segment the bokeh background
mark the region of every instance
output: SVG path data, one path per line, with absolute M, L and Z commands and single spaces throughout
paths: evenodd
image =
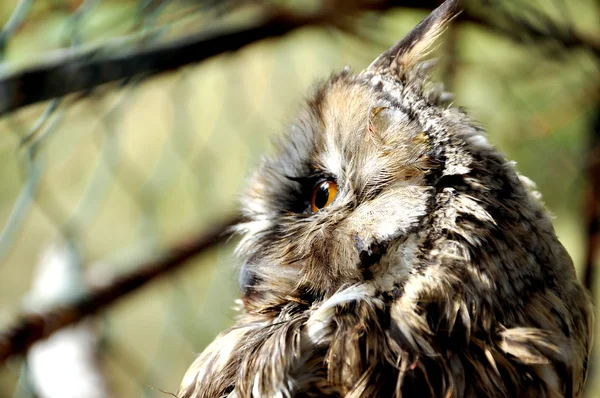
M 202 34 L 218 36 L 222 30 L 260 23 L 265 11 L 285 9 L 286 15 L 310 15 L 339 6 L 339 18 L 324 19 L 323 26 L 301 27 L 281 37 L 260 40 L 237 51 L 222 54 L 161 73 L 134 74 L 96 88 L 23 107 L 2 108 L 0 128 L 0 331 L 11 327 L 23 312 L 41 311 L 53 305 L 72 302 L 114 276 L 132 272 L 170 247 L 234 216 L 246 176 L 264 153 L 271 151 L 270 139 L 282 131 L 316 83 L 347 65 L 358 71 L 412 28 L 438 1 L 403 1 L 361 3 L 391 9 L 345 14 L 351 2 L 336 1 L 80 0 L 3 0 L 0 4 L 0 105 L 14 100 L 19 92 L 8 95 L 3 82 L 18 73 L 53 61 L 67 65 L 83 55 L 93 62 L 117 54 L 131 55 Z M 570 253 L 583 281 L 588 266 L 598 266 L 598 212 L 600 145 L 600 3 L 595 0 L 511 0 L 466 0 L 467 12 L 458 18 L 435 53 L 439 60 L 438 79 L 456 94 L 456 101 L 487 129 L 490 141 L 517 163 L 520 171 L 536 182 L 555 218 L 557 234 Z M 188 365 L 214 336 L 233 322 L 237 280 L 232 240 L 207 248 L 177 270 L 162 272 L 150 282 L 104 308 L 86 323 L 84 343 L 92 352 L 89 368 L 101 379 L 98 396 L 131 397 L 161 397 L 175 391 Z M 60 376 L 45 378 L 40 373 L 52 373 L 68 355 L 46 353 L 46 362 L 31 354 L 12 356 L 0 366 L 0 397 L 68 396 L 45 393 L 43 384 L 60 381 Z M 600 391 L 600 368 L 595 354 L 587 391 L 590 398 Z M 587 276 L 595 291 L 597 286 L 594 273 Z M 148 72 L 141 59 L 139 72 Z M 66 340 L 79 338 L 65 333 Z M 344 29 L 335 28 L 342 20 Z

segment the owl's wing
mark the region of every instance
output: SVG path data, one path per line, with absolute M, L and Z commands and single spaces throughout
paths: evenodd
M 218 335 L 212 343 L 195 360 L 186 373 L 182 381 L 177 397 L 184 398 L 221 397 L 225 396 L 232 397 L 235 377 L 236 373 L 231 363 L 232 356 L 235 348 L 244 336 L 249 332 L 250 328 L 244 327 L 235 327 Z

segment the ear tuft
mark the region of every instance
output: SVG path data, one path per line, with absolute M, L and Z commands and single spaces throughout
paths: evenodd
M 432 51 L 434 44 L 438 38 L 444 31 L 450 21 L 460 13 L 460 0 L 447 0 L 430 14 L 422 21 L 401 40 L 392 47 L 380 55 L 366 70 L 382 75 L 390 75 L 401 80 Z

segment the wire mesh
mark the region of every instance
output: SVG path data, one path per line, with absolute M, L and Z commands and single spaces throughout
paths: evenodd
M 176 240 L 234 213 L 246 173 L 269 148 L 269 140 L 289 121 L 314 82 L 349 64 L 360 69 L 423 17 L 424 10 L 401 7 L 376 16 L 369 14 L 359 20 L 369 40 L 326 28 L 305 28 L 283 38 L 256 43 L 230 55 L 226 54 L 157 75 L 139 60 L 140 73 L 21 108 L 8 108 L 0 122 L 0 226 L 0 327 L 9 323 L 18 311 L 31 304 L 30 286 L 36 263 L 48 245 L 60 241 L 72 252 L 78 266 L 91 286 L 108 275 L 129 270 L 133 264 L 158 254 Z M 494 29 L 482 28 L 482 21 L 472 20 L 453 28 L 452 39 L 438 50 L 441 56 L 440 74 L 456 94 L 456 100 L 487 128 L 491 140 L 519 164 L 520 171 L 537 182 L 549 208 L 556 214 L 556 229 L 581 272 L 586 253 L 585 216 L 582 207 L 588 176 L 588 139 L 600 97 L 598 61 L 594 48 L 570 48 L 559 40 L 541 42 L 535 30 L 523 28 L 518 38 L 511 27 L 531 25 L 566 39 L 573 29 L 598 38 L 598 5 L 590 0 L 575 6 L 565 1 L 507 2 L 482 1 L 469 3 L 484 14 L 489 10 L 505 10 Z M 218 332 L 232 323 L 237 284 L 230 242 L 201 254 L 189 268 L 168 274 L 97 315 L 101 363 L 114 396 L 164 396 L 161 390 L 174 392 L 189 363 Z M 23 0 L 1 2 L 0 21 L 4 23 L 0 36 L 0 78 L 49 60 L 67 63 L 81 54 L 90 60 L 147 49 L 256 18 L 257 8 L 281 5 L 310 9 L 314 3 L 175 0 Z M 26 360 L 12 359 L 0 373 L 0 397 L 37 396 L 27 374 Z M 600 388 L 591 375 L 590 392 Z

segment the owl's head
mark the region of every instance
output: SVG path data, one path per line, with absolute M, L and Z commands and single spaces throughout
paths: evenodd
M 399 42 L 381 55 L 365 70 L 355 75 L 345 70 L 331 78 L 317 90 L 287 134 L 279 143 L 277 154 L 265 160 L 251 179 L 242 203 L 245 220 L 238 229 L 243 236 L 237 251 L 244 261 L 241 272 L 241 285 L 247 309 L 264 308 L 289 300 L 312 302 L 331 295 L 342 287 L 370 280 L 379 291 L 401 289 L 409 276 L 440 263 L 440 257 L 470 260 L 479 249 L 490 261 L 509 256 L 512 245 L 517 243 L 530 223 L 539 225 L 540 218 L 551 235 L 551 227 L 541 209 L 513 169 L 488 143 L 481 130 L 461 111 L 450 106 L 440 88 L 429 81 L 429 64 L 424 59 L 447 24 L 457 13 L 457 1 L 449 0 L 432 13 Z M 487 283 L 496 276 L 508 281 L 518 277 L 504 269 L 479 272 L 478 278 Z M 500 241 L 500 246 L 485 251 L 491 237 Z

